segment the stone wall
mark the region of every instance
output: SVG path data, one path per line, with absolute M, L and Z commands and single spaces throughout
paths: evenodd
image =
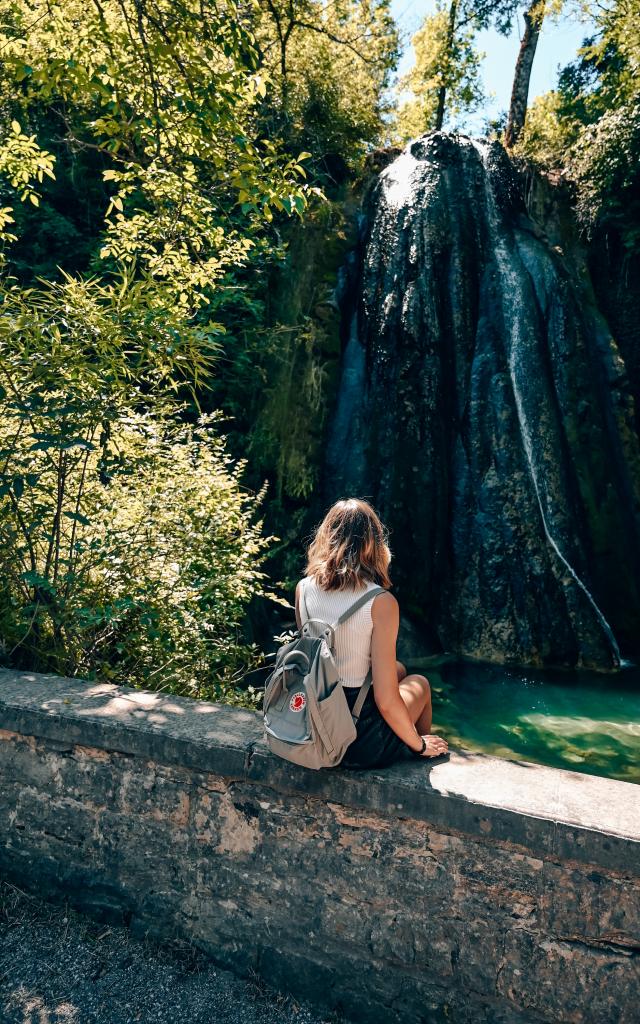
M 264 745 L 258 713 L 102 684 L 0 671 L 0 874 L 17 884 L 106 920 L 128 923 L 134 931 L 171 942 L 192 942 L 241 975 L 255 970 L 271 984 L 334 1009 L 361 1024 L 396 1024 L 401 1021 L 469 1024 L 522 1024 L 528 1022 L 631 1024 L 640 1018 L 640 786 L 525 763 L 454 752 L 440 763 L 411 761 L 382 770 L 314 772 L 275 759 Z

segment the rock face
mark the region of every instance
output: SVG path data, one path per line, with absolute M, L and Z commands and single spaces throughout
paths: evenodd
M 526 214 L 522 182 L 501 146 L 434 132 L 413 142 L 380 174 L 367 202 L 350 308 L 346 308 L 342 379 L 327 441 L 324 499 L 356 494 L 371 500 L 390 530 L 394 588 L 402 606 L 444 649 L 495 662 L 611 669 L 640 651 L 640 451 L 633 398 L 621 353 L 596 305 L 583 261 L 551 242 L 543 226 Z

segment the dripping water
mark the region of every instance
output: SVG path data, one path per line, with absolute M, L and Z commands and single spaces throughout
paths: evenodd
M 362 487 L 365 467 L 365 460 L 362 442 L 362 432 L 359 428 L 363 398 L 366 386 L 365 350 L 359 338 L 357 309 L 351 316 L 349 336 L 342 358 L 342 367 L 338 398 L 326 455 L 328 476 L 336 493 L 352 489 L 357 490 Z
M 581 589 L 589 601 L 609 641 L 616 667 L 621 667 L 622 657 L 612 629 L 589 590 L 563 554 L 551 532 L 541 493 L 531 432 L 524 405 L 523 397 L 518 378 L 518 354 L 522 351 L 523 339 L 521 333 L 522 317 L 514 314 L 522 308 L 520 280 L 513 267 L 513 256 L 508 250 L 503 231 L 500 227 L 496 200 L 491 183 L 491 175 L 488 163 L 488 146 L 476 140 L 470 141 L 479 154 L 484 168 L 484 187 L 492 239 L 492 248 L 502 281 L 500 292 L 507 334 L 511 342 L 508 361 L 511 381 L 523 443 L 545 534 L 552 548 L 575 582 Z

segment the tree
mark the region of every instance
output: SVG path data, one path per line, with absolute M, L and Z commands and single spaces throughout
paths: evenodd
M 455 121 L 456 116 L 476 110 L 484 98 L 480 78 L 480 63 L 484 56 L 475 49 L 475 37 L 478 31 L 493 24 L 501 34 L 510 34 L 519 8 L 518 0 L 450 0 L 447 8 L 439 0 L 436 13 L 427 17 L 421 28 L 412 40 L 416 56 L 415 65 L 401 83 L 401 87 L 412 91 L 413 97 L 400 109 L 399 120 L 400 130 L 405 137 L 420 131 L 442 128 L 446 120 Z M 525 122 L 532 66 L 543 21 L 546 16 L 560 13 L 562 0 L 532 0 L 523 15 L 525 27 L 518 54 L 504 140 L 506 147 L 513 148 L 522 133 Z
M 386 94 L 399 57 L 398 33 L 390 11 L 390 0 L 331 0 L 330 4 L 316 0 L 260 0 L 262 15 L 257 24 L 256 33 L 262 63 L 270 82 L 262 106 L 262 115 L 271 132 L 280 135 L 290 147 L 300 146 L 312 153 L 311 166 L 324 178 L 332 179 L 361 160 L 368 145 L 380 143 L 385 130 Z
M 243 460 L 233 467 L 217 428 L 218 414 L 200 417 L 198 405 L 221 352 L 224 326 L 218 319 L 226 301 L 237 294 L 247 270 L 280 250 L 270 226 L 276 215 L 303 214 L 314 191 L 305 183 L 303 161 L 260 133 L 259 105 L 267 89 L 245 3 L 225 0 L 0 0 L 0 116 L 5 128 L 0 151 L 1 225 L 9 273 L 13 223 L 27 204 L 38 217 L 48 200 L 47 179 L 57 171 L 57 154 L 93 154 L 93 172 L 103 185 L 102 229 L 96 236 L 91 262 L 75 278 L 59 270 L 62 281 L 24 289 L 6 272 L 0 283 L 0 650 L 10 663 L 217 695 L 257 653 L 240 639 L 242 613 L 252 594 L 261 592 L 262 522 L 252 521 L 266 490 L 242 488 Z M 77 194 L 87 183 L 69 178 Z
M 12 656 L 59 669 L 108 675 L 121 671 L 143 683 L 174 644 L 181 679 L 207 678 L 229 650 L 238 667 L 239 608 L 259 589 L 259 530 L 243 532 L 236 508 L 255 509 L 267 469 L 250 446 L 265 406 L 289 444 L 274 447 L 291 496 L 305 499 L 314 485 L 311 446 L 319 420 L 293 433 L 282 395 L 300 396 L 291 371 L 303 366 L 302 388 L 318 403 L 325 351 L 335 358 L 336 334 L 327 341 L 312 312 L 333 283 L 334 270 L 313 261 L 284 262 L 293 226 L 305 219 L 321 245 L 331 236 L 335 263 L 347 241 L 318 185 L 343 181 L 384 134 L 389 80 L 399 52 L 388 0 L 49 0 L 0 0 L 0 129 L 0 228 L 9 273 L 0 281 L 1 343 L 18 390 L 0 393 L 3 417 L 0 494 L 6 569 L 0 591 L 0 622 Z M 235 413 L 229 394 L 238 398 L 240 430 L 227 436 L 231 456 L 254 455 L 245 502 L 237 473 L 228 488 L 213 422 L 196 424 L 202 409 Z M 168 563 L 173 533 L 179 553 L 180 578 Z M 277 308 L 275 281 L 295 299 Z M 37 416 L 17 404 L 21 394 L 37 405 Z M 155 524 L 143 499 L 156 492 Z M 52 281 L 34 283 L 42 266 Z M 289 391 L 279 388 L 281 372 L 289 378 Z M 58 237 L 52 253 L 46 244 L 54 230 Z M 60 362 L 59 335 L 69 345 Z M 127 375 L 124 393 L 113 376 Z M 154 466 L 147 464 L 154 437 Z
M 106 228 L 98 258 L 118 264 L 136 265 L 173 294 L 173 301 L 192 312 L 207 302 L 220 282 L 249 260 L 259 234 L 277 210 L 302 213 L 310 195 L 303 181 L 304 168 L 284 151 L 278 141 L 258 135 L 258 107 L 267 89 L 246 7 L 235 0 L 37 0 L 1 0 L 3 57 L 0 86 L 8 116 L 34 128 L 44 120 L 56 122 L 59 144 L 70 150 L 98 152 L 110 199 L 105 212 Z
M 542 166 L 561 169 L 576 186 L 576 207 L 581 223 L 589 230 L 597 224 L 615 226 L 629 250 L 640 248 L 640 109 L 640 87 L 637 70 L 640 59 L 640 45 L 635 27 L 640 19 L 640 0 L 611 0 L 607 5 L 590 4 L 586 7 L 597 32 L 583 44 L 576 60 L 561 72 L 557 90 L 536 99 L 513 151 Z
M 503 34 L 510 33 L 517 8 L 517 0 L 449 0 L 448 5 L 442 0 L 437 0 L 437 12 L 428 16 L 412 40 L 416 58 L 414 66 L 400 83 L 401 88 L 410 90 L 413 95 L 399 110 L 399 127 L 404 137 L 429 130 L 440 130 L 447 121 L 455 124 L 457 118 L 478 108 L 484 99 L 480 73 L 481 63 L 485 55 L 478 52 L 474 43 L 477 33 L 492 24 Z
M 529 87 L 534 57 L 545 12 L 545 0 L 534 0 L 524 14 L 525 27 L 519 50 L 514 77 L 504 141 L 507 148 L 512 148 L 518 140 L 524 127 L 527 109 Z
M 412 40 L 416 63 L 400 82 L 400 88 L 411 92 L 412 96 L 401 106 L 398 117 L 399 130 L 404 139 L 430 130 L 441 130 L 446 119 L 454 121 L 457 116 L 476 109 L 484 98 L 480 78 L 480 66 L 483 55 L 475 50 L 474 39 L 479 26 L 474 14 L 464 2 L 452 0 L 448 9 L 440 4 L 434 14 L 427 16 Z

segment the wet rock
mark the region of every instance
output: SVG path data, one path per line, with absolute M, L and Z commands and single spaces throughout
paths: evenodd
M 531 188 L 499 145 L 433 132 L 414 141 L 384 169 L 367 195 L 358 260 L 346 301 L 341 383 L 326 445 L 325 494 L 327 501 L 352 493 L 369 497 L 390 530 L 394 587 L 405 613 L 437 636 L 444 650 L 499 663 L 616 669 L 624 656 L 640 653 L 637 625 L 640 614 L 640 452 L 633 400 L 622 355 L 595 303 L 588 274 L 574 244 L 560 245 L 561 216 L 542 226 L 528 214 L 524 191 Z

